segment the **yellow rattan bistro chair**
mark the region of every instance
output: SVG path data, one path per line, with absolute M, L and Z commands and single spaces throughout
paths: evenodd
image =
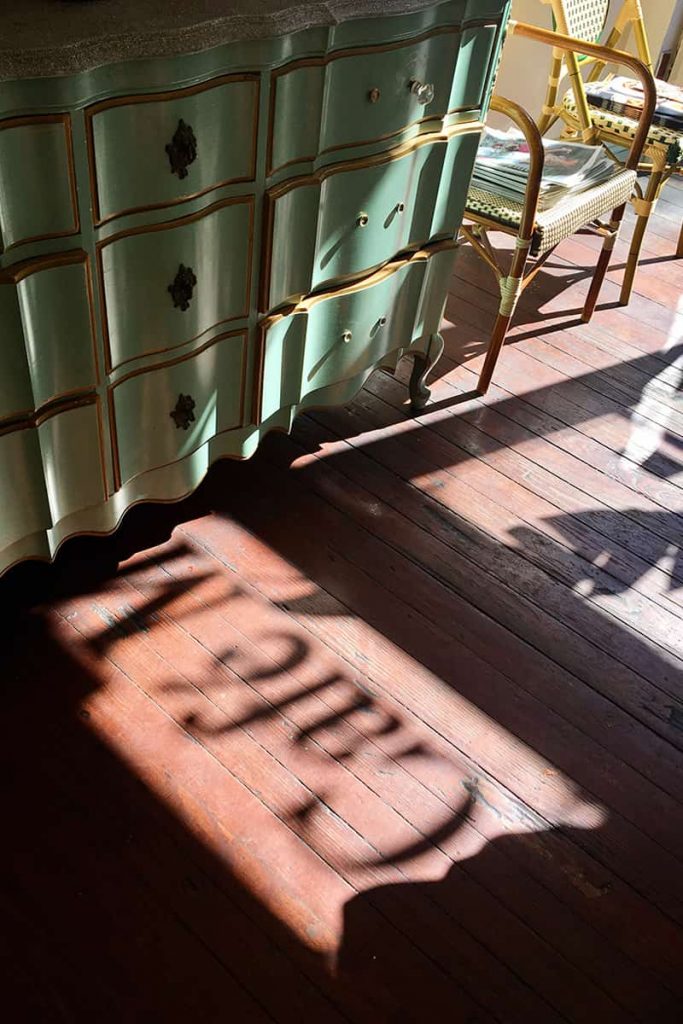
M 591 318 L 606 273 L 625 207 L 634 189 L 637 168 L 646 139 L 656 99 L 654 80 L 645 65 L 636 57 L 519 22 L 512 22 L 508 32 L 548 44 L 566 53 L 583 53 L 629 67 L 641 81 L 644 93 L 643 117 L 636 131 L 624 166 L 615 163 L 614 176 L 564 200 L 544 212 L 538 209 L 544 159 L 543 139 L 537 126 L 529 114 L 516 103 L 498 96 L 492 98 L 491 109 L 509 117 L 525 136 L 530 156 L 529 174 L 523 203 L 514 203 L 492 191 L 471 187 L 467 196 L 462 234 L 497 275 L 500 288 L 500 305 L 477 388 L 482 395 L 488 388 L 520 294 L 531 281 L 558 244 L 583 228 L 590 227 L 604 238 L 583 311 L 583 320 Z M 493 231 L 506 233 L 516 240 L 508 272 L 504 272 L 488 235 Z
M 602 142 L 613 150 L 629 145 L 635 137 L 639 121 L 625 115 L 623 105 L 605 95 L 598 106 L 586 94 L 586 84 L 609 80 L 612 76 L 606 73 L 606 62 L 603 58 L 577 55 L 556 49 L 553 54 L 547 92 L 539 127 L 544 134 L 559 118 L 564 124 L 562 138 L 578 138 L 588 142 Z M 673 173 L 683 173 L 683 115 L 680 125 L 654 114 L 638 171 L 649 174 L 645 189 L 637 183 L 632 202 L 637 215 L 619 301 L 624 305 L 629 301 L 645 232 L 651 212 L 663 186 Z M 559 32 L 584 39 L 595 40 L 603 33 L 611 0 L 540 0 L 551 7 L 555 24 Z M 640 0 L 624 0 L 604 45 L 617 48 L 630 28 L 633 35 L 636 51 L 643 63 L 652 71 L 652 62 L 644 24 Z M 675 256 L 683 256 L 683 224 L 682 225 Z M 570 87 L 561 95 L 560 85 L 566 77 Z M 655 80 L 658 87 L 668 84 Z M 589 71 L 584 80 L 584 71 L 588 67 Z

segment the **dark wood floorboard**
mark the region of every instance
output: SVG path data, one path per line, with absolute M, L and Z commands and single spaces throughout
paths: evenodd
M 589 325 L 578 319 L 598 245 L 583 234 L 562 245 L 524 296 L 489 394 L 473 394 L 497 303 L 495 280 L 469 248 L 460 252 L 443 323 L 446 352 L 436 371 L 432 402 L 418 418 L 406 412 L 407 365 L 394 377 L 376 373 L 349 407 L 302 416 L 290 437 L 271 435 L 250 463 L 216 465 L 195 495 L 178 505 L 137 507 L 113 537 L 70 541 L 52 566 L 20 565 L 0 581 L 4 633 L 0 666 L 4 734 L 0 755 L 5 832 L 0 897 L 3 1017 L 13 1022 L 353 1022 L 389 1024 L 421 1022 L 680 1022 L 683 975 L 683 264 L 672 257 L 683 207 L 683 181 L 669 184 L 647 235 L 631 305 L 616 304 L 634 218 L 629 211 L 598 309 Z

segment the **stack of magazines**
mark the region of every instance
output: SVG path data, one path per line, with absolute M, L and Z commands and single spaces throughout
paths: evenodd
M 539 210 L 546 210 L 562 200 L 608 179 L 615 174 L 615 163 L 601 147 L 549 139 L 543 139 L 545 159 L 539 198 Z M 517 128 L 504 132 L 486 128 L 482 135 L 472 177 L 471 185 L 516 202 L 523 202 L 529 171 L 529 149 L 523 134 Z
M 638 120 L 642 113 L 644 101 L 643 87 L 640 81 L 620 76 L 605 80 L 586 84 L 586 95 L 592 105 L 608 109 L 622 116 Z M 657 101 L 652 123 L 679 131 L 683 131 L 683 88 L 657 80 Z

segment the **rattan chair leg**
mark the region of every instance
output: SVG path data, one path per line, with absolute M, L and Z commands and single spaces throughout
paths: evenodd
M 478 380 L 477 391 L 481 395 L 485 394 L 489 387 L 498 359 L 506 338 L 512 316 L 498 313 L 490 340 L 484 364 Z
M 679 258 L 683 257 L 683 223 L 682 223 L 678 239 L 676 251 L 676 257 Z
M 662 170 L 653 170 L 650 175 L 646 192 L 644 198 L 632 201 L 638 213 L 627 260 L 619 301 L 622 306 L 627 305 L 630 300 L 644 236 L 649 220 L 653 204 L 657 198 L 661 188 L 663 175 Z
M 650 215 L 638 217 L 635 225 L 625 269 L 620 295 L 619 303 L 623 306 L 628 305 L 632 291 L 643 239 Z
M 611 256 L 611 246 L 608 250 L 606 246 L 610 239 L 605 239 L 591 282 L 588 294 L 584 306 L 581 317 L 582 321 L 586 323 L 590 321 L 595 309 L 601 288 L 605 278 Z
M 582 313 L 582 322 L 588 322 L 592 317 L 609 265 L 613 249 L 618 236 L 619 229 L 625 210 L 625 204 L 613 211 L 609 226 L 611 233 L 605 236 L 600 254 L 591 282 Z

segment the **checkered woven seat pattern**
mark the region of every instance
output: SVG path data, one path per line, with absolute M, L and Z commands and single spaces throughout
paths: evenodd
M 609 7 L 609 0 L 574 0 L 564 4 L 564 12 L 568 33 L 575 38 L 586 40 L 595 40 L 600 36 L 605 23 Z
M 636 175 L 635 171 L 621 170 L 607 181 L 560 202 L 550 209 L 538 212 L 532 239 L 531 254 L 535 256 L 540 255 L 594 220 L 603 216 L 629 199 L 633 191 Z M 475 219 L 480 218 L 514 231 L 520 226 L 523 207 L 521 203 L 511 201 L 494 193 L 473 187 L 469 190 L 465 207 L 465 216 L 469 215 Z
M 608 109 L 591 106 L 590 109 L 592 122 L 598 130 L 603 131 L 622 138 L 626 141 L 632 141 L 637 130 L 638 122 L 630 118 L 618 114 Z M 667 127 L 651 124 L 648 134 L 647 145 L 655 145 L 667 147 L 667 162 L 675 165 L 683 162 L 683 132 L 679 132 Z M 573 93 L 570 89 L 563 98 L 563 108 L 573 121 L 578 123 L 577 108 Z

